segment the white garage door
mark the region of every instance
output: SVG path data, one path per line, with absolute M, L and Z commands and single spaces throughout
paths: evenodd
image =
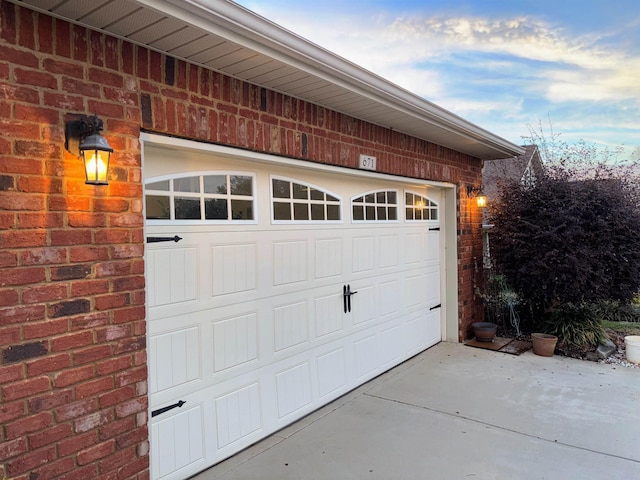
M 440 244 L 441 192 L 436 188 L 387 179 L 306 169 L 293 165 L 262 163 L 146 146 L 145 150 L 146 256 L 149 350 L 149 390 L 151 406 L 151 470 L 154 479 L 183 479 L 214 464 L 274 432 L 441 340 L 440 275 Z

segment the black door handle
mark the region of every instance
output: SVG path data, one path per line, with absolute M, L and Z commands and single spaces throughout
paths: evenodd
M 343 286 L 343 299 L 344 313 L 350 312 L 351 310 L 351 296 L 359 292 L 355 291 L 351 291 L 350 286 L 349 284 Z

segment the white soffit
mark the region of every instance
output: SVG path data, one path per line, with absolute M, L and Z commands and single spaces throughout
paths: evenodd
M 486 160 L 512 157 L 524 153 L 522 148 L 473 124 L 298 36 L 230 1 L 224 0 L 104 0 L 100 2 L 81 0 L 10 0 L 15 3 L 128 40 L 251 83 L 308 101 L 372 123 L 420 138 Z

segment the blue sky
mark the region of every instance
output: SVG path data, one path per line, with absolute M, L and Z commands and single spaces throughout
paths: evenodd
M 289 30 L 514 143 L 523 144 L 531 126 L 537 128 L 540 121 L 547 130 L 549 120 L 565 142 L 570 143 L 580 140 L 602 147 L 624 145 L 624 157 L 640 158 L 640 2 L 636 0 L 493 0 L 477 1 L 425 0 L 329 0 L 310 2 L 295 0 L 238 0 L 240 4 Z

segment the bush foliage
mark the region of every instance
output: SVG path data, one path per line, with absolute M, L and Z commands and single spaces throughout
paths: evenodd
M 640 198 L 636 181 L 637 165 L 622 165 L 584 156 L 566 157 L 545 166 L 546 175 L 530 186 L 514 181 L 501 184 L 499 198 L 491 207 L 489 213 L 493 228 L 491 236 L 491 254 L 497 269 L 528 306 L 533 318 L 539 318 L 565 303 L 597 302 L 603 300 L 615 300 L 627 305 L 640 290 Z
M 572 349 L 585 350 L 598 345 L 600 341 L 608 338 L 602 321 L 597 315 L 592 305 L 585 303 L 573 303 L 569 302 L 562 305 L 553 311 L 547 319 L 543 322 L 542 329 L 547 333 L 557 336 L 559 340 L 559 347 Z

